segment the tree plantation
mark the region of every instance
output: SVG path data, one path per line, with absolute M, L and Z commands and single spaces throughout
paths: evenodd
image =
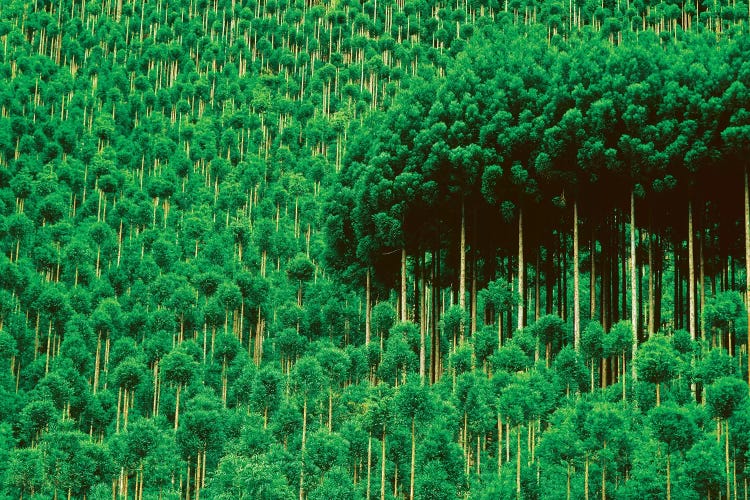
M 735 499 L 750 496 L 750 375 L 747 301 L 750 294 L 750 6 L 742 1 L 524 0 L 344 0 L 0 1 L 0 498 L 267 499 Z

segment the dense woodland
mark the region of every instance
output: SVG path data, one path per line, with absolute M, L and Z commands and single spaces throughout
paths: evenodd
M 747 307 L 750 267 L 750 62 L 749 5 L 741 1 L 497 0 L 430 1 L 186 0 L 164 1 L 0 1 L 0 498 L 377 499 L 745 498 L 750 487 L 750 418 Z

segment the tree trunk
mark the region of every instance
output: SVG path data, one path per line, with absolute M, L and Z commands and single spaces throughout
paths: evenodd
M 416 418 L 412 417 L 411 428 L 411 451 L 410 474 L 410 490 L 409 499 L 412 500 L 414 499 L 414 490 L 415 468 L 415 448 L 416 450 L 415 441 L 415 419 Z
M 638 299 L 637 295 L 636 262 L 637 257 L 636 252 L 635 207 L 634 189 L 631 189 L 630 212 L 630 248 L 631 260 L 630 264 L 631 284 L 631 322 L 633 338 L 632 349 L 632 359 L 635 360 L 638 346 Z M 635 363 L 631 363 L 633 381 L 635 381 L 637 376 Z M 623 370 L 623 386 L 624 384 L 624 372 Z
M 730 471 L 729 448 L 729 427 L 728 420 L 725 420 L 725 446 L 726 482 L 726 498 L 729 499 L 731 498 L 731 478 Z
M 464 314 L 466 310 L 466 241 L 465 218 L 465 203 L 462 199 L 461 210 L 460 235 L 460 242 L 459 255 L 460 259 L 459 264 L 459 307 L 462 313 L 460 324 L 460 340 L 463 344 L 465 329 L 465 323 Z
M 656 261 L 654 267 L 656 271 L 655 278 L 656 280 L 654 290 L 654 316 L 653 333 L 654 333 L 660 330 L 662 320 L 661 319 L 662 296 L 663 286 L 663 259 L 661 245 L 661 239 L 657 234 L 654 241 L 655 245 L 655 255 Z
M 594 320 L 596 316 L 596 242 L 593 229 L 590 241 L 590 264 L 591 268 L 590 273 L 590 320 Z
M 613 223 L 612 218 L 608 218 L 606 224 L 602 241 L 601 263 L 602 265 L 601 278 L 601 314 L 602 318 L 601 322 L 605 332 L 608 332 L 612 323 L 612 318 L 613 304 L 616 310 L 616 297 L 612 290 L 617 290 L 616 281 L 613 287 L 613 238 L 612 234 L 613 230 L 611 226 Z
M 381 446 L 381 482 L 380 499 L 385 500 L 385 491 L 386 469 L 386 430 L 384 425 L 383 428 Z
M 158 398 L 158 388 L 159 384 L 158 373 L 159 360 L 158 359 L 154 361 L 153 374 L 154 379 L 153 390 L 153 397 L 152 412 L 152 416 L 158 415 L 158 404 L 157 406 Z
M 602 500 L 606 500 L 606 462 L 602 461 L 601 484 L 601 496 Z M 605 451 L 606 449 L 606 441 L 605 441 L 603 447 Z
M 584 486 L 585 500 L 589 500 L 589 457 L 587 453 L 585 457 L 584 474 Z
M 174 428 L 175 432 L 178 429 L 179 415 L 180 393 L 181 391 L 181 384 L 177 385 L 176 395 L 175 412 L 174 424 Z
M 303 401 L 303 423 L 302 428 L 301 451 L 301 466 L 300 470 L 299 491 L 299 499 L 304 500 L 304 476 L 305 456 L 306 434 L 307 403 L 307 398 L 305 397 Z
M 545 314 L 553 314 L 554 298 L 554 289 L 556 280 L 555 276 L 554 255 L 554 249 L 550 247 L 547 250 L 545 258 Z
M 694 247 L 693 224 L 693 214 L 692 201 L 688 199 L 688 272 L 689 316 L 689 329 L 691 340 L 696 340 L 696 314 L 695 291 Z
M 659 407 L 660 405 L 660 384 L 658 381 L 655 385 L 656 391 L 656 406 Z
M 367 474 L 366 495 L 366 500 L 370 500 L 371 478 L 372 456 L 372 434 L 371 431 L 368 435 L 368 444 L 367 467 Z
M 648 265 L 649 269 L 648 284 L 648 322 L 647 337 L 655 333 L 655 282 L 655 276 L 656 272 L 654 260 L 654 238 L 649 224 L 648 241 Z
M 498 440 L 497 442 L 498 446 L 497 455 L 498 453 L 497 460 L 497 471 L 499 477 L 501 469 L 502 463 L 502 451 L 503 441 L 502 437 L 503 433 L 502 426 L 502 422 L 500 414 L 498 414 L 497 419 Z
M 580 278 L 578 268 L 578 201 L 573 201 L 573 345 L 577 353 L 580 349 L 581 345 L 581 315 L 580 292 Z
M 426 339 L 428 311 L 428 290 L 426 276 L 427 272 L 424 253 L 422 253 L 420 267 L 421 289 L 419 292 L 419 316 L 420 336 L 419 359 L 419 371 L 421 384 L 424 384 L 426 376 Z
M 400 308 L 400 321 L 404 322 L 407 321 L 407 307 L 406 292 L 407 288 L 406 265 L 406 249 L 404 245 L 401 251 L 401 279 Z
M 681 317 L 682 311 L 681 303 L 682 299 L 681 288 L 682 288 L 681 284 L 682 276 L 680 272 L 680 260 L 679 243 L 675 237 L 673 240 L 674 270 L 673 309 L 673 325 L 676 330 L 682 328 L 682 321 Z
M 473 216 L 471 254 L 471 278 L 470 301 L 470 333 L 472 336 L 476 333 L 477 325 L 477 249 L 476 238 L 477 216 L 476 209 L 473 210 Z
M 366 273 L 366 290 L 365 313 L 365 335 L 365 346 L 369 345 L 371 337 L 371 271 L 369 266 Z
M 518 227 L 518 289 L 519 301 L 518 308 L 517 329 L 522 331 L 524 324 L 525 302 L 525 296 L 524 265 L 523 232 L 523 212 L 522 208 L 519 208 Z
M 522 498 L 521 487 L 521 443 L 520 433 L 521 428 L 519 423 L 517 426 L 517 441 L 516 474 L 516 494 L 517 500 L 519 500 Z

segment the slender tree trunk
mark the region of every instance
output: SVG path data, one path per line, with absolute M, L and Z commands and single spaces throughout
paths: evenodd
M 601 464 L 602 469 L 601 476 L 601 496 L 602 500 L 606 500 L 606 472 L 607 466 L 606 468 L 607 463 L 602 460 L 602 466 Z M 606 450 L 606 440 L 604 443 L 603 449 Z
M 421 289 L 419 292 L 419 313 L 420 335 L 419 362 L 420 383 L 424 384 L 426 377 L 426 336 L 428 324 L 428 312 L 427 307 L 428 303 L 427 298 L 428 290 L 426 276 L 427 272 L 424 253 L 422 253 L 420 267 Z
M 698 281 L 700 289 L 700 299 L 697 314 L 697 321 L 699 321 L 699 331 L 701 339 L 705 339 L 705 325 L 702 317 L 702 313 L 705 307 L 705 272 L 704 249 L 704 234 L 702 230 L 699 234 L 699 276 Z M 698 224 L 702 227 L 702 224 Z
M 521 431 L 520 423 L 517 427 L 517 450 L 516 465 L 516 494 L 517 500 L 519 500 L 522 498 L 521 487 L 521 439 L 520 437 Z
M 366 495 L 366 500 L 370 500 L 371 482 L 372 453 L 372 434 L 371 431 L 368 435 L 368 444 L 367 467 L 367 474 Z
M 729 429 L 728 418 L 725 422 L 725 448 L 726 480 L 726 499 L 731 499 L 731 479 L 730 470 L 729 447 Z
M 689 305 L 689 330 L 692 341 L 696 339 L 696 314 L 695 291 L 695 280 L 694 257 L 693 214 L 692 201 L 688 199 L 688 283 Z
M 470 333 L 472 336 L 476 333 L 477 325 L 477 247 L 476 238 L 477 216 L 476 208 L 474 208 L 473 212 L 471 253 L 471 278 L 470 301 Z
M 589 500 L 589 457 L 587 453 L 585 457 L 584 474 L 584 488 L 585 500 Z
M 176 394 L 175 413 L 174 424 L 174 428 L 175 432 L 178 429 L 179 415 L 180 396 L 181 388 L 181 384 L 177 384 Z
M 303 422 L 302 429 L 301 452 L 301 466 L 300 470 L 299 491 L 299 499 L 304 500 L 305 496 L 304 485 L 304 478 L 305 456 L 306 434 L 307 403 L 307 398 L 305 397 L 303 401 Z
M 380 499 L 385 500 L 386 461 L 386 430 L 384 425 L 383 428 L 381 446 L 381 480 Z
M 556 279 L 555 277 L 554 254 L 554 249 L 550 247 L 547 250 L 545 258 L 545 314 L 553 314 L 554 298 L 554 288 Z
M 401 280 L 400 309 L 400 321 L 404 322 L 407 321 L 407 302 L 406 298 L 407 292 L 406 261 L 406 249 L 404 245 L 401 252 Z
M 415 441 L 415 419 L 416 418 L 412 417 L 411 428 L 411 451 L 410 474 L 410 490 L 409 499 L 412 500 L 414 499 L 414 490 L 415 468 L 415 448 L 416 450 Z
M 366 290 L 365 313 L 365 346 L 369 345 L 371 338 L 371 272 L 368 266 L 366 273 Z
M 460 340 L 463 344 L 465 329 L 466 293 L 466 240 L 465 217 L 465 203 L 462 198 L 461 211 L 460 236 L 460 242 L 459 255 L 460 259 L 459 264 L 459 307 L 462 313 L 460 323 Z
M 590 264 L 591 268 L 590 273 L 590 320 L 594 320 L 596 316 L 596 242 L 593 229 L 590 241 Z
M 535 271 L 534 288 L 534 320 L 535 322 L 539 319 L 540 315 L 540 305 L 541 291 L 540 287 L 541 253 L 541 246 L 538 246 L 536 253 Z
M 497 419 L 498 440 L 497 443 L 498 447 L 497 454 L 498 454 L 497 459 L 497 471 L 499 477 L 502 465 L 502 453 L 503 441 L 502 437 L 503 435 L 503 431 L 502 420 L 500 414 L 498 414 Z
M 654 324 L 655 316 L 655 289 L 654 291 L 656 270 L 654 267 L 654 238 L 651 230 L 651 226 L 649 224 L 648 241 L 648 265 L 649 269 L 648 284 L 648 326 L 647 335 L 650 336 L 655 332 Z
M 655 262 L 654 267 L 656 271 L 655 277 L 654 298 L 654 306 L 653 333 L 654 333 L 660 330 L 662 319 L 661 312 L 662 302 L 663 280 L 663 258 L 661 244 L 661 238 L 657 234 L 654 240 L 655 248 Z
M 581 325 L 580 282 L 580 274 L 578 270 L 578 200 L 573 201 L 573 342 L 576 352 L 580 351 L 581 341 Z
M 518 308 L 517 329 L 522 331 L 524 324 L 525 302 L 525 280 L 523 237 L 523 209 L 519 207 L 518 228 L 518 289 L 519 301 Z
M 658 381 L 655 385 L 656 391 L 656 406 L 659 407 L 660 405 L 660 384 Z
M 633 339 L 632 348 L 632 359 L 635 360 L 638 346 L 638 299 L 637 294 L 636 263 L 637 257 L 636 253 L 635 206 L 634 189 L 631 189 L 630 212 L 630 248 L 631 260 L 630 264 L 631 280 L 631 322 Z M 632 375 L 634 382 L 637 376 L 635 363 L 631 363 Z M 623 386 L 624 384 L 624 372 L 623 370 Z

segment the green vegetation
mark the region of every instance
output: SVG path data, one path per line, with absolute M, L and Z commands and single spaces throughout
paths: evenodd
M 451 499 L 456 498 L 718 498 L 747 497 L 750 479 L 750 432 L 748 307 L 750 264 L 750 89 L 749 5 L 742 2 L 494 2 L 225 0 L 0 2 L 0 496 L 11 498 Z

